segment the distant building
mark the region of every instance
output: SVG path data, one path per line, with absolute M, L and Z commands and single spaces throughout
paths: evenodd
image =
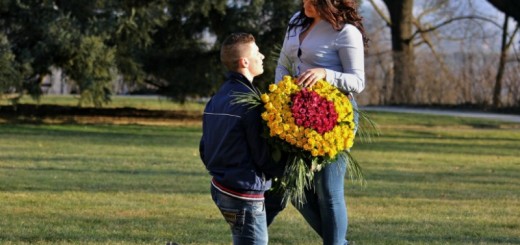
M 58 68 L 52 67 L 50 70 L 51 74 L 46 76 L 43 80 L 42 85 L 43 94 L 61 95 L 76 94 L 79 90 L 76 84 L 70 81 L 68 77 L 64 76 L 62 70 Z M 112 82 L 112 90 L 113 94 L 120 95 L 126 95 L 137 89 L 135 86 L 130 86 L 125 83 L 122 76 L 117 76 L 116 80 Z
M 45 95 L 46 94 L 70 94 L 75 90 L 71 84 L 66 81 L 67 79 L 66 77 L 62 76 L 62 70 L 54 67 L 50 68 L 51 74 L 46 76 L 43 80 L 42 85 L 42 89 Z

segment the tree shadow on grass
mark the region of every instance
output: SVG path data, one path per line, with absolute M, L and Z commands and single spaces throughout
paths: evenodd
M 449 220 L 445 222 L 424 221 L 415 219 L 417 220 L 397 221 L 353 221 L 349 230 L 350 234 L 349 237 L 360 244 L 520 244 L 520 238 L 514 235 L 516 229 L 520 228 L 520 225 L 503 225 L 503 227 L 499 227 L 490 220 L 488 223 L 475 223 L 470 220 L 453 222 Z M 367 232 L 363 232 L 364 229 L 369 229 L 370 227 L 374 228 Z M 488 228 L 493 225 L 492 229 Z
M 518 143 L 511 141 L 511 144 L 505 145 L 493 145 L 492 143 L 480 144 L 472 144 L 473 141 L 468 139 L 467 141 L 460 143 L 449 143 L 451 140 L 441 139 L 435 139 L 427 142 L 409 141 L 385 141 L 381 140 L 368 144 L 364 144 L 356 145 L 353 150 L 354 154 L 356 149 L 360 149 L 373 151 L 394 152 L 423 153 L 453 154 L 466 155 L 489 155 L 512 156 L 518 156 L 518 148 L 520 144 L 520 140 Z M 404 137 L 398 137 L 401 139 Z
M 194 127 L 171 127 L 127 125 L 123 126 L 111 125 L 98 125 L 94 126 L 76 125 L 69 125 L 62 127 L 58 126 L 38 125 L 0 125 L 0 128 L 4 127 L 8 130 L 1 130 L 0 135 L 4 135 L 4 137 L 38 137 L 45 140 L 47 136 L 49 140 L 76 143 L 87 143 L 117 146 L 128 146 L 132 145 L 139 146 L 163 146 L 167 144 L 174 146 L 186 146 L 186 142 L 191 142 L 193 147 L 198 147 L 198 140 L 200 139 L 201 129 Z
M 161 193 L 205 193 L 209 192 L 209 175 L 202 171 L 189 171 L 166 169 L 168 170 L 134 169 L 80 169 L 49 167 L 22 167 L 2 166 L 0 170 L 7 173 L 17 172 L 12 176 L 7 175 L 0 180 L 0 190 L 5 191 L 40 191 L 55 192 L 72 191 L 95 192 L 138 192 Z M 26 176 L 21 179 L 20 176 Z
M 484 199 L 489 200 L 511 199 L 520 198 L 520 193 L 516 192 L 520 187 L 520 172 L 511 168 L 493 172 L 471 171 L 447 171 L 423 172 L 388 169 L 380 171 L 366 173 L 367 186 L 362 187 L 346 184 L 349 189 L 347 196 L 357 197 L 390 198 L 396 197 L 418 199 L 447 200 L 480 200 Z

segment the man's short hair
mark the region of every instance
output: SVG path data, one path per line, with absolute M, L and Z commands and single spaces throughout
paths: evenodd
M 255 42 L 255 39 L 253 35 L 248 33 L 232 33 L 223 41 L 220 52 L 220 57 L 221 61 L 226 67 L 229 70 L 235 71 L 238 67 L 238 60 L 245 55 L 246 49 L 245 51 L 243 45 L 248 43 Z

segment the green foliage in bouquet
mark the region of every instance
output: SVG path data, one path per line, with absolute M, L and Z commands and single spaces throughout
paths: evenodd
M 301 205 L 305 200 L 304 189 L 311 188 L 315 172 L 320 171 L 324 166 L 342 158 L 347 164 L 348 177 L 352 180 L 357 180 L 363 185 L 365 181 L 361 167 L 349 151 L 353 145 L 356 131 L 362 131 L 360 127 L 356 127 L 354 113 L 361 113 L 353 108 L 348 97 L 342 93 L 336 88 L 324 81 L 320 81 L 311 88 L 300 88 L 292 77 L 287 76 L 277 84 L 270 84 L 269 93 L 259 94 L 251 89 L 251 93 L 235 93 L 233 103 L 242 104 L 251 108 L 262 106 L 262 118 L 265 126 L 264 135 L 272 148 L 272 156 L 275 161 L 285 165 L 284 175 L 275 180 L 274 188 L 278 191 L 282 192 L 285 199 Z M 367 126 L 377 130 L 375 123 L 370 120 L 365 113 L 360 118 Z M 371 137 L 370 133 L 363 132 L 362 136 Z

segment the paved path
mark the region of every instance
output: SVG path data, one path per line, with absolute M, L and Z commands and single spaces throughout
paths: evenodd
M 500 121 L 520 123 L 520 115 L 504 114 L 495 113 L 479 112 L 470 112 L 457 110 L 439 109 L 417 108 L 404 107 L 388 106 L 366 106 L 361 108 L 362 110 L 369 111 L 397 112 L 402 113 L 414 113 L 436 115 L 446 115 L 460 117 L 467 117 L 487 119 Z

